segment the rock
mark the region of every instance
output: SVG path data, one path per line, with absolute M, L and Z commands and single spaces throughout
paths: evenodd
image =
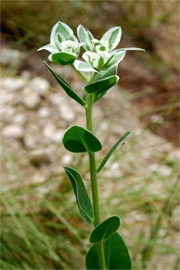
M 2 89 L 7 92 L 8 91 L 16 91 L 21 89 L 24 88 L 27 83 L 27 81 L 25 79 L 21 78 L 5 77 L 7 78 L 1 78 L 0 82 L 1 84 L 1 89 Z
M 72 155 L 66 154 L 64 155 L 63 155 L 61 160 L 62 164 L 67 165 L 72 161 Z
M 64 120 L 69 121 L 73 121 L 75 118 L 75 114 L 73 110 L 72 111 L 71 107 L 65 104 L 62 104 L 59 108 L 59 110 L 61 114 L 61 116 Z
M 6 105 L 2 106 L 4 105 L 0 106 L 0 110 L 1 120 L 4 122 L 9 122 L 9 121 L 13 116 L 15 112 L 15 108 L 13 107 L 11 107 Z
M 29 80 L 31 77 L 31 75 L 29 71 L 27 71 L 25 70 L 21 72 L 21 76 L 26 79 Z
M 60 142 L 63 136 L 64 133 L 64 129 L 63 131 L 61 130 L 56 129 L 56 128 L 52 123 L 48 123 L 45 127 L 43 131 L 43 135 L 47 138 L 53 142 Z
M 40 95 L 46 95 L 47 91 L 49 90 L 50 86 L 48 81 L 40 77 L 36 77 L 32 79 L 29 84 L 29 88 L 31 88 L 31 91 L 36 92 Z
M 24 97 L 22 101 L 22 102 L 26 108 L 31 109 L 35 109 L 39 108 L 41 100 L 40 96 L 38 92 L 34 91 L 30 88 L 29 87 L 25 89 L 24 93 Z
M 39 109 L 38 113 L 41 118 L 46 118 L 48 115 L 49 117 L 50 111 L 48 108 L 44 107 L 43 107 Z
M 169 166 L 165 165 L 153 164 L 151 164 L 149 168 L 150 168 L 151 171 L 157 173 L 163 177 L 165 177 L 171 175 L 172 171 L 172 170 Z
M 6 126 L 2 131 L 2 135 L 6 137 L 11 137 L 17 139 L 21 139 L 23 138 L 24 130 L 21 126 L 17 125 L 8 125 L 10 126 Z
M 31 164 L 35 166 L 35 167 L 39 167 L 41 166 L 50 164 L 51 160 L 49 155 L 47 154 L 45 150 L 37 149 L 39 150 L 35 150 L 31 152 L 30 156 L 30 160 Z
M 64 96 L 59 94 L 52 94 L 49 98 L 50 102 L 51 100 L 52 105 L 60 106 L 66 102 L 66 100 Z
M 12 119 L 14 123 L 21 125 L 24 125 L 27 119 L 26 118 L 25 114 L 19 113 L 20 114 L 16 114 L 13 118 L 14 119 Z
M 7 48 L 3 48 L 5 49 L 2 49 L 1 55 L 0 64 L 6 67 L 14 68 L 15 69 L 16 67 L 16 70 L 22 61 L 24 57 L 24 53 L 21 51 L 16 50 Z
M 35 147 L 36 143 L 36 141 L 34 137 L 30 134 L 25 134 L 24 139 L 24 146 L 27 148 L 31 148 Z
M 153 115 L 150 117 L 150 121 L 153 123 L 158 124 L 156 123 L 162 124 L 164 121 L 163 117 L 159 115 Z

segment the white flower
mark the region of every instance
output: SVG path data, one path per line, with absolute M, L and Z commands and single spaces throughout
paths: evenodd
M 50 52 L 49 59 L 50 60 L 56 63 L 65 65 L 66 64 L 70 64 L 74 62 L 77 57 L 78 56 L 81 44 L 80 44 L 75 36 L 74 37 L 73 31 L 69 26 L 64 23 L 61 22 L 57 22 L 52 29 L 50 37 L 50 43 L 40 48 L 38 51 L 42 50 L 46 50 Z
M 137 48 L 124 48 L 116 50 L 114 50 L 117 46 L 119 43 L 121 38 L 122 32 L 120 27 L 114 27 L 110 29 L 104 34 L 100 40 L 97 39 L 93 37 L 93 35 L 82 26 L 80 25 L 77 29 L 77 33 L 80 41 L 83 45 L 83 49 L 84 48 L 86 52 L 82 55 L 82 57 L 87 63 L 89 68 L 86 70 L 89 71 L 91 67 L 92 68 L 96 71 L 107 69 L 110 67 L 116 66 L 118 65 L 120 61 L 122 61 L 125 55 L 127 50 L 144 50 Z M 81 61 L 81 66 L 86 62 Z M 77 60 L 79 65 L 80 60 Z

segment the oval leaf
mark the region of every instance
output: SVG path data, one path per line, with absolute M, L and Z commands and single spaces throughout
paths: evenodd
M 104 240 L 104 248 L 106 265 L 106 269 L 109 270 L 115 270 L 113 269 L 122 270 L 130 270 L 131 268 L 131 261 L 127 247 L 120 235 L 116 233 Z M 86 257 L 86 267 L 88 270 L 101 269 L 98 258 L 97 246 L 95 243 L 90 249 Z
M 101 37 L 101 40 L 106 41 L 107 41 L 110 49 L 113 50 L 119 43 L 121 38 L 122 32 L 121 27 L 114 27 L 110 29 L 103 35 L 102 39 Z
M 113 146 L 110 150 L 106 155 L 99 166 L 97 170 L 97 172 L 100 172 L 101 170 L 104 166 L 112 154 L 116 149 L 119 145 L 121 143 L 129 136 L 133 133 L 130 131 L 129 131 L 127 132 L 122 136 L 120 138 Z
M 105 239 L 113 234 L 117 231 L 120 226 L 120 218 L 116 216 L 112 216 L 101 223 L 97 225 L 93 231 L 90 236 L 90 242 L 92 243 L 96 243 L 102 240 L 103 239 Z
M 73 187 L 76 199 L 80 212 L 82 216 L 88 223 L 92 223 L 93 219 L 93 210 L 91 202 L 88 195 L 84 184 L 81 175 L 75 169 L 68 167 L 64 167 L 65 171 L 69 178 Z
M 79 25 L 77 29 L 77 34 L 80 41 L 83 45 L 83 48 L 86 50 L 91 50 L 93 49 L 91 39 L 92 41 L 93 37 L 92 35 L 89 31 L 85 31 L 87 30 L 81 25 Z
M 99 93 L 97 94 L 104 92 L 106 92 L 108 90 L 118 82 L 119 77 L 115 75 L 111 76 L 110 76 L 106 78 L 95 82 L 87 85 L 84 87 L 85 91 L 90 94 L 91 93 Z
M 60 22 L 58 22 L 54 25 L 52 29 L 50 38 L 50 42 L 54 44 L 56 43 L 56 38 L 58 33 L 60 33 L 63 37 L 64 40 L 68 40 L 77 41 L 77 40 L 74 35 L 73 32 L 73 31 L 68 25 L 64 23 L 59 21 Z
M 50 60 L 55 63 L 58 64 L 63 65 L 72 64 L 75 60 L 77 58 L 76 54 L 72 53 L 62 52 L 57 52 L 59 53 L 54 53 L 49 56 L 49 60 Z
M 124 59 L 126 52 L 124 51 L 119 51 L 115 53 L 108 61 L 104 67 L 107 68 L 111 67 L 115 65 L 117 65 Z
M 80 24 L 77 28 L 77 34 L 80 41 L 80 42 L 85 44 L 86 42 L 87 32 L 85 28 L 81 25 Z
M 65 148 L 70 151 L 73 152 L 79 153 L 86 152 L 96 152 L 101 150 L 102 148 L 102 146 L 99 140 L 89 131 L 79 126 L 72 126 L 66 131 L 62 140 L 63 143 Z
M 54 71 L 53 70 L 46 62 L 44 62 L 48 69 L 58 82 L 65 91 L 69 97 L 70 97 L 79 103 L 80 105 L 85 106 L 85 101 L 75 93 L 69 84 L 59 75 Z

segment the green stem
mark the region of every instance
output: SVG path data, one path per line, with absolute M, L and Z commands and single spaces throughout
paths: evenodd
M 72 67 L 75 71 L 81 78 L 87 82 L 88 82 L 88 80 L 86 76 L 81 72 L 76 69 L 73 64 L 71 65 Z
M 89 156 L 90 176 L 91 180 L 92 196 L 93 201 L 94 217 L 94 227 L 98 225 L 100 222 L 100 218 L 99 199 L 98 190 L 97 179 L 97 175 L 96 164 L 95 153 L 91 152 L 89 152 Z M 89 93 L 86 108 L 86 115 L 87 129 L 92 132 L 93 132 L 92 115 L 93 95 Z M 97 245 L 99 261 L 100 266 L 102 270 L 106 269 L 103 241 L 100 241 Z

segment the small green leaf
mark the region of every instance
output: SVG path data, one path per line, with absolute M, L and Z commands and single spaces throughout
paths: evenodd
M 80 24 L 77 28 L 77 34 L 80 41 L 80 42 L 85 44 L 86 42 L 87 32 L 85 28 L 81 25 Z
M 48 69 L 58 82 L 67 94 L 70 97 L 79 103 L 80 105 L 85 106 L 85 101 L 75 93 L 69 84 L 59 75 L 54 71 L 53 70 L 46 62 L 44 62 Z
M 95 82 L 87 85 L 84 87 L 85 91 L 90 94 L 91 93 L 100 93 L 104 92 L 108 90 L 118 82 L 119 77 L 115 75 L 114 75 L 112 76 L 111 76 L 101 80 Z
M 126 52 L 124 51 L 119 51 L 115 53 L 107 62 L 104 67 L 108 68 L 115 65 L 115 66 L 119 64 L 123 59 L 125 56 Z
M 83 48 L 86 50 L 91 50 L 93 49 L 91 39 L 92 41 L 93 37 L 92 34 L 88 31 L 81 25 L 79 25 L 77 29 L 77 34 L 80 41 L 83 45 Z
M 116 233 L 109 237 L 103 242 L 104 246 L 105 257 L 106 267 L 107 270 L 131 270 L 131 261 L 127 247 L 125 243 L 121 237 L 118 233 Z M 87 270 L 94 270 L 101 269 L 100 265 L 99 264 L 97 246 L 95 243 L 90 249 L 86 257 L 86 266 Z
M 50 42 L 54 44 L 56 43 L 57 34 L 60 33 L 63 37 L 64 40 L 68 40 L 77 41 L 76 37 L 74 36 L 73 31 L 68 25 L 64 23 L 59 21 L 60 22 L 58 22 L 53 26 L 50 37 Z
M 102 41 L 107 41 L 110 49 L 113 50 L 119 43 L 121 38 L 122 32 L 121 28 L 119 27 L 114 27 L 110 29 L 103 35 L 102 39 L 101 37 L 101 41 L 104 40 Z
M 49 60 L 50 60 L 55 63 L 58 64 L 63 65 L 72 64 L 75 60 L 77 57 L 77 55 L 73 53 L 61 52 L 57 52 L 59 53 L 53 53 L 49 56 Z
M 117 73 L 117 65 L 112 67 L 111 67 L 105 70 L 100 71 L 97 73 L 98 74 L 94 76 L 93 82 L 100 80 L 100 79 L 104 79 L 110 76 L 118 74 Z M 105 92 L 98 93 L 98 92 L 94 94 L 94 98 L 93 101 L 95 103 L 97 101 L 106 94 L 107 91 L 103 91 Z
M 112 154 L 116 149 L 119 145 L 121 143 L 129 136 L 133 133 L 130 131 L 127 132 L 122 136 L 120 138 L 113 146 L 110 150 L 106 155 L 99 166 L 97 170 L 97 172 L 100 172 L 101 170 L 109 159 L 110 158 Z
M 128 47 L 130 48 L 121 48 L 116 50 L 117 52 L 120 51 L 141 51 L 145 52 L 145 50 L 140 48 L 132 47 Z
M 48 44 L 46 45 L 45 45 L 37 50 L 37 51 L 46 50 L 52 53 L 58 52 L 58 47 L 57 49 L 56 45 L 52 44 Z
M 96 152 L 101 150 L 102 148 L 102 146 L 100 142 L 90 131 L 79 126 L 73 126 L 66 130 L 62 140 L 64 147 L 68 150 L 72 152 L 80 153 L 85 152 Z
M 83 61 L 77 60 L 74 62 L 74 67 L 78 70 L 84 72 L 98 72 L 88 63 Z
M 117 231 L 120 226 L 120 221 L 119 217 L 115 216 L 112 216 L 101 223 L 97 225 L 93 231 L 90 236 L 90 242 L 92 243 L 96 243 L 104 239 L 105 239 L 113 234 Z
M 57 22 L 53 27 L 51 31 L 50 39 L 50 43 L 53 44 L 55 44 L 56 38 L 57 33 L 60 32 L 60 22 Z
M 117 71 L 118 67 L 117 65 L 115 66 L 113 66 L 107 69 L 99 71 L 93 78 L 93 82 L 103 79 L 107 78 L 108 77 L 113 75 L 117 75 Z
M 84 184 L 81 175 L 75 169 L 68 167 L 64 167 L 65 171 L 69 178 L 73 187 L 76 199 L 80 212 L 82 216 L 88 223 L 92 223 L 93 219 L 93 210 L 91 202 L 88 195 Z

